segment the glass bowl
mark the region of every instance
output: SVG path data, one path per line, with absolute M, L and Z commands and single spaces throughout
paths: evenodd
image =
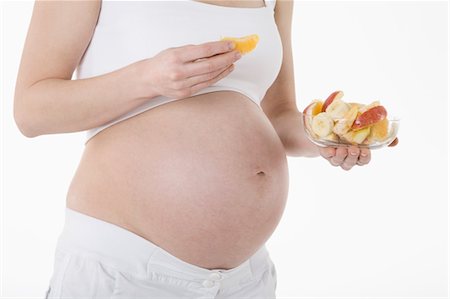
M 312 131 L 311 127 L 313 116 L 310 114 L 306 114 L 302 113 L 303 126 L 305 130 L 306 134 L 309 140 L 315 144 L 322 147 L 335 147 L 348 146 L 355 145 L 361 148 L 377 149 L 385 147 L 389 145 L 394 141 L 397 136 L 399 125 L 400 120 L 396 117 L 388 117 L 388 132 L 387 137 L 380 141 L 375 141 L 368 142 L 367 139 L 362 143 L 352 143 L 336 135 L 338 140 L 332 140 L 321 137 L 316 134 Z

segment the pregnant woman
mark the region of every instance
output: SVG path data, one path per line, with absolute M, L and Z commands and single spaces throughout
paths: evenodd
M 282 217 L 288 190 L 288 168 L 286 155 L 312 157 L 321 155 L 335 165 L 345 169 L 369 163 L 371 152 L 353 147 L 348 149 L 318 148 L 307 141 L 296 104 L 291 43 L 292 1 L 151 1 L 147 2 L 87 1 L 36 1 L 25 44 L 16 86 L 14 114 L 17 125 L 25 136 L 32 137 L 48 134 L 86 131 L 85 149 L 67 194 L 66 221 L 56 249 L 54 269 L 47 298 L 275 298 L 276 271 L 265 245 Z M 257 33 L 261 40 L 253 51 L 241 57 L 228 41 L 220 41 L 221 36 L 243 36 Z

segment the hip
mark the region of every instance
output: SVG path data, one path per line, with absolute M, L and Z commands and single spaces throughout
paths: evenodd
M 66 208 L 66 216 L 64 228 L 56 248 L 54 269 L 47 298 L 64 298 L 69 296 L 73 298 L 142 298 L 157 297 L 166 298 L 181 297 L 198 298 L 209 295 L 213 297 L 219 293 L 225 298 L 237 298 L 235 296 L 256 295 L 275 298 L 276 278 L 276 270 L 265 246 L 261 246 L 251 257 L 233 269 L 206 269 L 186 262 L 174 256 L 151 242 L 117 226 Z

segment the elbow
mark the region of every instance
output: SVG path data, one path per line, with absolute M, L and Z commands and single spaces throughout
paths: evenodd
M 37 127 L 34 122 L 30 112 L 25 108 L 18 104 L 18 100 L 16 99 L 15 98 L 14 105 L 13 114 L 16 125 L 22 135 L 29 138 L 33 138 L 38 136 L 41 135 L 36 129 Z
M 21 133 L 21 134 L 25 136 L 25 137 L 32 138 L 39 136 L 39 135 L 33 127 L 31 123 L 30 119 L 23 114 L 15 111 L 14 114 L 14 119 L 17 127 Z
M 285 141 L 284 145 L 286 153 L 287 156 L 296 157 L 302 157 L 311 158 L 319 156 L 319 152 L 318 147 L 309 141 L 305 139 L 303 139 L 297 138 L 297 139 Z
M 287 148 L 286 149 L 286 156 L 295 157 L 303 157 L 310 158 L 317 157 L 318 155 L 318 153 L 312 150 L 305 148 L 300 147 L 296 147 L 292 148 L 293 147 L 289 147 Z

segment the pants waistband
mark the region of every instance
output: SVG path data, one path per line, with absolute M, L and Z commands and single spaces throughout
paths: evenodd
M 235 268 L 227 269 L 206 269 L 184 261 L 174 256 L 165 250 L 153 243 L 121 227 L 81 213 L 66 207 L 64 228 L 58 240 L 57 250 L 93 258 L 120 271 L 147 278 L 155 272 L 192 281 L 200 281 L 213 278 L 220 279 L 223 285 L 241 283 L 251 280 L 266 270 L 269 266 L 269 255 L 265 244 L 250 258 Z

